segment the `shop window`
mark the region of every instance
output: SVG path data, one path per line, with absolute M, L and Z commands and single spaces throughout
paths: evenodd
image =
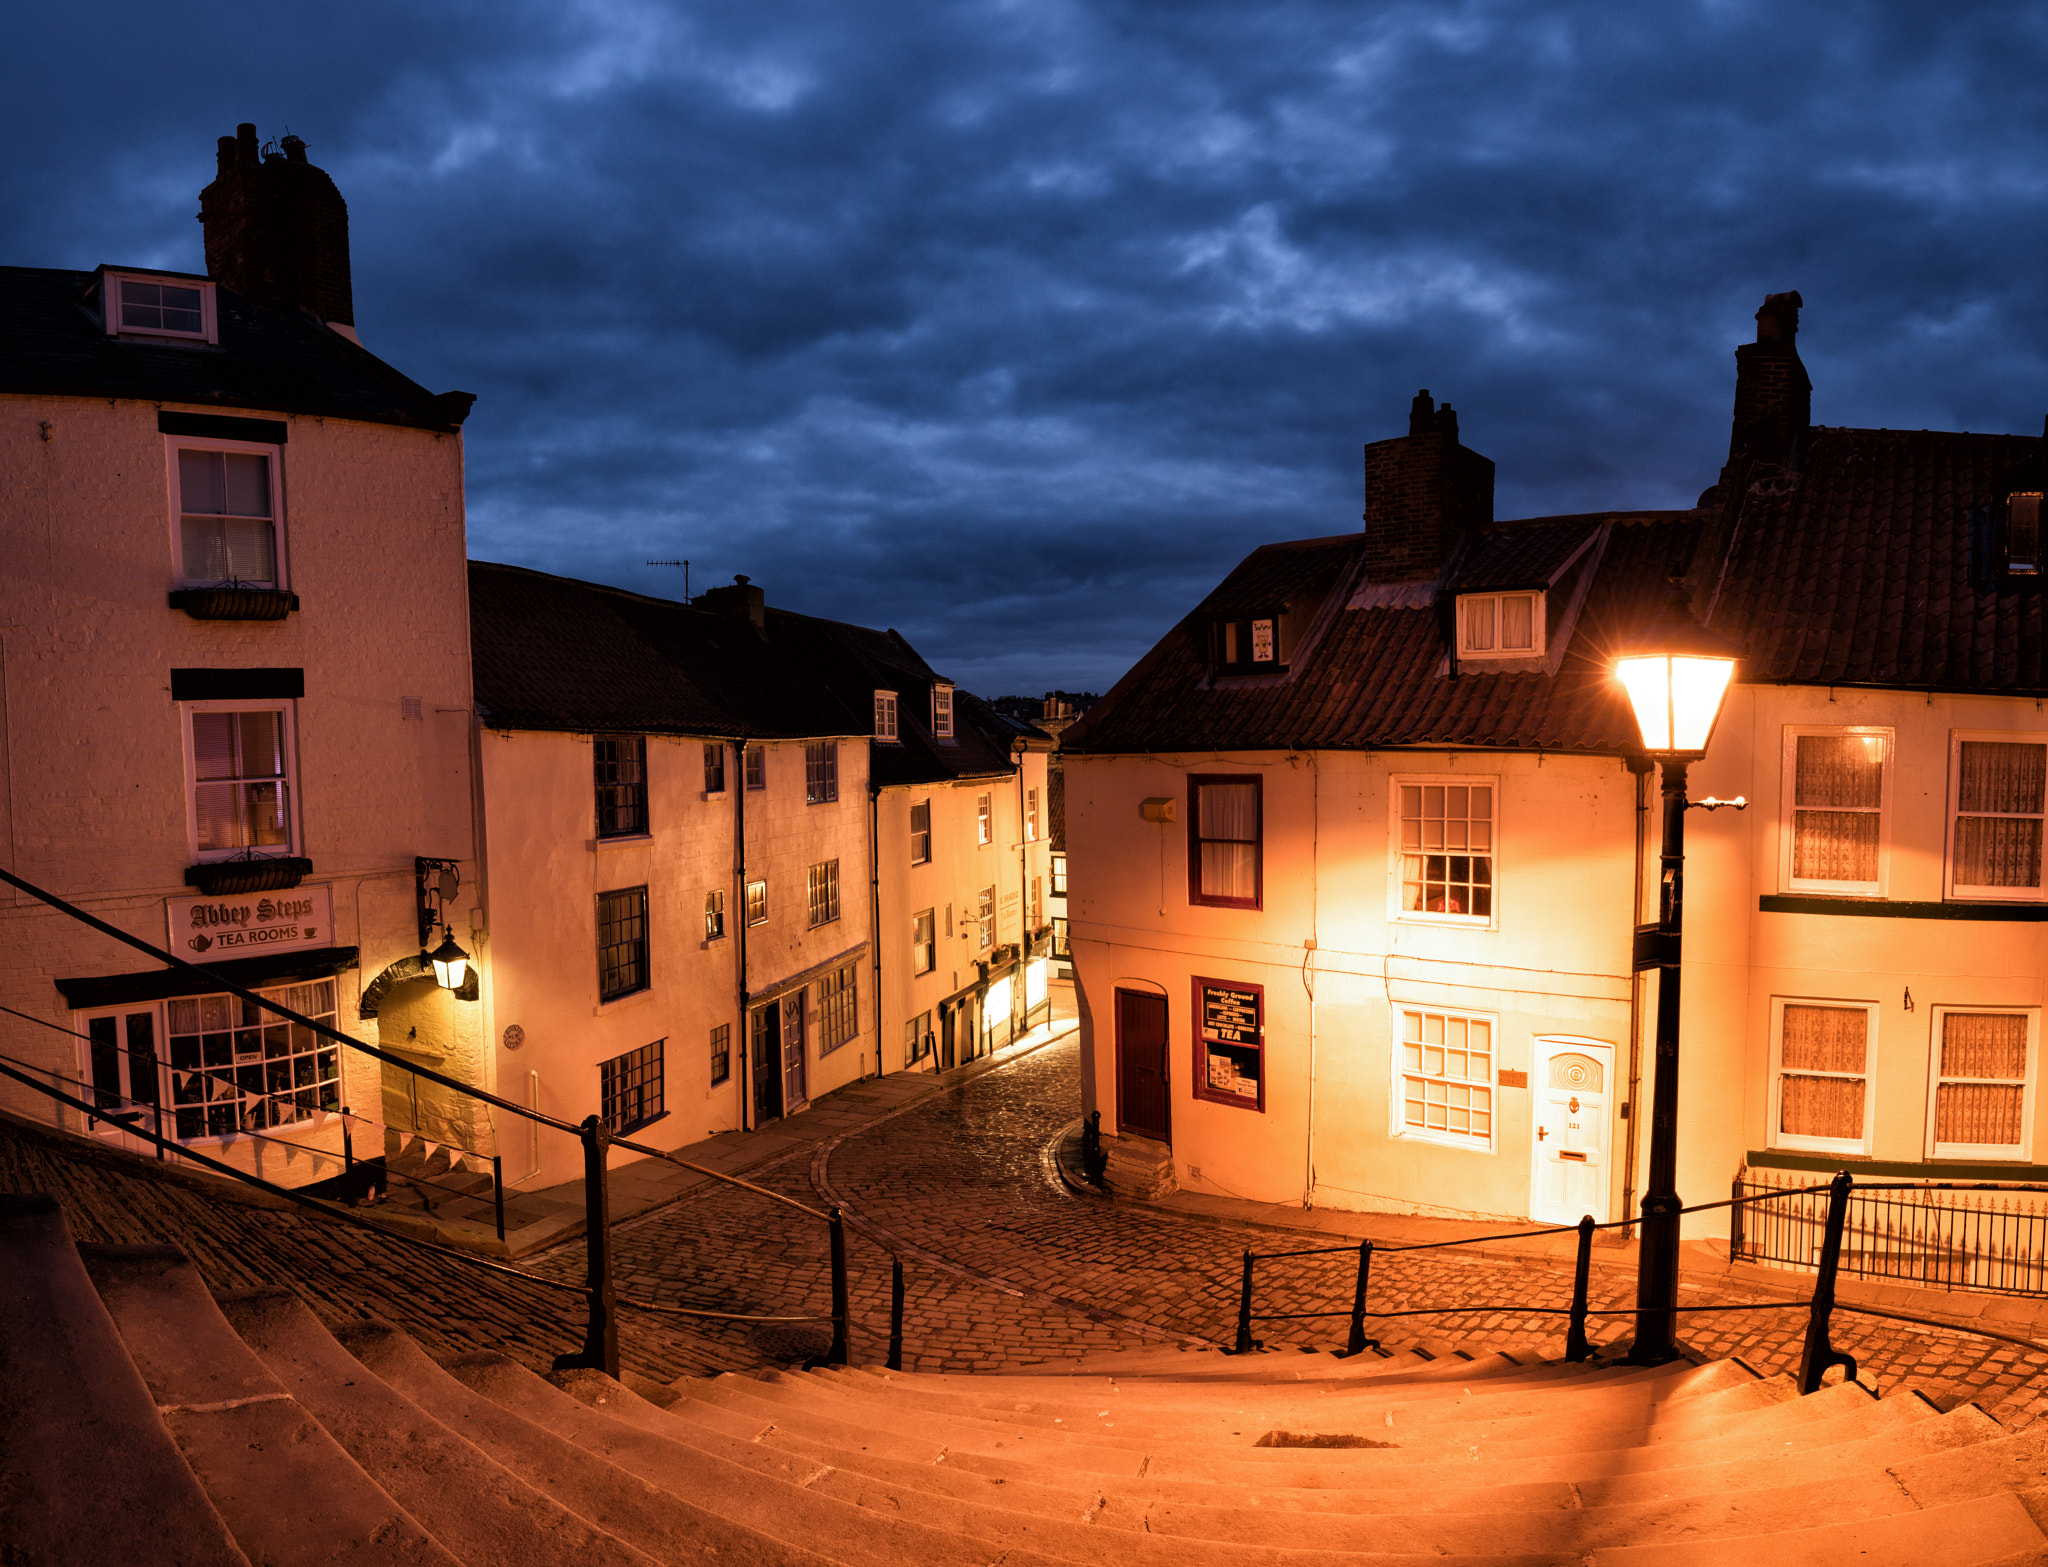
M 1253 1110 L 1263 1111 L 1263 986 L 1198 978 L 1193 981 L 1195 1042 L 1193 1096 L 1198 1099 Z

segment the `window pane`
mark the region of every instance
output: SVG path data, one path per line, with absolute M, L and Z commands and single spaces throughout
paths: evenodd
M 1795 1136 L 1860 1141 L 1863 1135 L 1864 1083 L 1863 1078 L 1811 1077 L 1788 1074 L 1782 1079 L 1780 1131 Z
M 1861 1074 L 1865 1070 L 1868 1015 L 1863 1009 L 1789 1004 L 1783 1010 L 1781 1059 L 1784 1069 Z
M 2020 1085 L 1942 1083 L 1937 1089 L 1935 1140 L 1941 1143 L 2018 1147 L 2022 1139 L 2025 1089 Z
M 1502 651 L 1533 649 L 1533 596 L 1524 594 L 1504 596 L 1501 602 L 1500 642 Z
M 224 453 L 181 449 L 178 453 L 182 512 L 186 514 L 218 516 L 227 512 Z
M 1849 735 L 1809 735 L 1796 737 L 1795 805 L 1802 806 L 1848 808 L 1876 810 L 1881 804 L 1883 743 L 1881 737 Z
M 262 454 L 220 453 L 224 482 L 224 504 L 219 509 L 227 515 L 249 518 L 268 518 L 271 514 L 271 498 L 268 457 Z
M 1494 625 L 1496 601 L 1490 597 L 1474 597 L 1464 601 L 1466 625 L 1466 646 L 1475 651 L 1491 651 L 1494 646 Z
M 2036 888 L 2041 886 L 2043 824 L 2039 819 L 1959 816 L 1956 823 L 1955 848 L 1955 882 L 1960 887 Z
M 1960 744 L 1959 810 L 1970 813 L 2042 813 L 2044 780 L 2048 780 L 2048 747 L 2027 743 L 1964 741 Z
M 2026 1076 L 2028 1019 L 2024 1015 L 1947 1013 L 1944 1017 L 1939 1070 L 1943 1078 L 1999 1079 L 2023 1083 Z
M 1880 815 L 1875 810 L 1858 812 L 1798 810 L 1794 812 L 1793 875 L 1794 879 L 1857 883 L 1877 882 Z

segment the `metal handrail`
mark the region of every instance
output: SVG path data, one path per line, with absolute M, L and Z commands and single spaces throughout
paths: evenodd
M 1561 1315 L 1570 1318 L 1565 1359 L 1582 1362 L 1594 1353 L 1584 1329 L 1590 1317 L 1624 1317 L 1658 1313 L 1807 1309 L 1809 1320 L 1799 1379 L 1802 1394 L 1817 1391 L 1828 1367 L 1841 1365 L 1851 1381 L 1857 1376 L 1856 1360 L 1833 1347 L 1829 1334 L 1850 1192 L 1859 1185 L 1845 1170 L 1823 1185 L 1774 1190 L 1681 1208 L 1682 1214 L 1828 1192 L 1830 1199 L 1816 1287 L 1810 1298 L 1762 1302 L 1674 1304 L 1668 1307 L 1589 1308 L 1588 1299 L 1593 1235 L 1598 1230 L 1632 1226 L 1633 1219 L 1596 1223 L 1589 1214 L 1575 1226 L 1551 1226 L 1502 1234 L 1428 1243 L 1376 1245 L 1370 1238 L 1351 1245 L 1304 1248 L 1267 1254 L 1243 1250 L 1236 1337 L 1231 1354 L 1246 1354 L 1264 1346 L 1252 1337 L 1252 1322 L 1349 1316 L 1350 1328 L 1345 1356 L 1380 1346 L 1364 1332 L 1365 1318 L 1388 1319 L 1430 1315 L 1503 1314 Z M 1456 1305 L 1375 1312 L 1366 1307 L 1373 1252 L 1412 1252 L 1544 1237 L 1569 1232 L 1577 1232 L 1578 1243 L 1572 1304 L 1567 1308 L 1518 1305 Z M 1355 1251 L 1359 1261 L 1350 1311 L 1254 1313 L 1252 1309 L 1255 1262 Z M 1942 1319 L 1844 1304 L 1839 1309 L 1990 1338 L 2048 1354 L 2048 1344 Z M 1951 1187 L 1952 1183 L 1875 1183 L 1863 1189 L 1896 1190 Z M 1963 1189 L 2048 1190 L 2023 1183 L 1973 1183 Z

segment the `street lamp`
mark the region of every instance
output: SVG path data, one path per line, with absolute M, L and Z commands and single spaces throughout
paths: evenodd
M 1654 1088 L 1648 1176 L 1642 1206 L 1635 1340 L 1628 1360 L 1636 1364 L 1659 1365 L 1676 1357 L 1675 1310 L 1678 1277 L 1681 1203 L 1675 1190 L 1678 1113 L 1680 982 L 1684 832 L 1688 764 L 1704 756 L 1736 668 L 1738 648 L 1695 621 L 1682 586 L 1675 579 L 1662 611 L 1616 651 L 1615 670 L 1629 697 L 1645 751 L 1661 765 L 1663 806 L 1660 915 L 1655 934 L 1655 965 L 1660 975 L 1656 1025 Z M 1704 809 L 1743 802 L 1699 801 Z
M 469 954 L 457 944 L 449 931 L 437 948 L 428 955 L 438 985 L 449 990 L 459 990 L 466 981 Z

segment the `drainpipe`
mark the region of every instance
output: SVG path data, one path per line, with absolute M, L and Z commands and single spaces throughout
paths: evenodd
M 1311 931 L 1305 942 L 1302 976 L 1308 1004 L 1308 1078 L 1304 1188 L 1301 1205 L 1305 1211 L 1313 1209 L 1316 1183 L 1314 1144 L 1317 1078 L 1316 1061 L 1316 1011 L 1314 981 L 1319 939 L 1319 772 L 1316 753 L 1311 752 L 1308 759 L 1312 786 Z M 1271 1067 L 1265 1067 L 1270 1082 Z
M 885 1074 L 883 1054 L 882 965 L 879 890 L 879 832 L 878 823 L 880 787 L 874 777 L 871 745 L 869 847 L 871 879 L 871 947 L 873 958 L 873 1003 L 876 1026 L 876 1074 L 878 1078 Z
M 1028 1016 L 1028 1009 L 1019 1006 L 1029 988 L 1026 982 L 1029 960 L 1031 906 L 1029 898 L 1029 857 L 1031 840 L 1027 832 L 1025 774 L 1025 759 L 1029 748 L 1020 736 L 1012 742 L 1012 758 L 1016 767 L 1019 803 L 1020 851 L 1020 933 L 1019 956 L 1011 991 L 1012 1023 L 1012 1041 L 1017 1037 L 1017 1022 L 1021 1012 Z
M 734 742 L 738 774 L 734 791 L 735 858 L 737 893 L 734 903 L 736 947 L 736 982 L 739 1036 L 735 1050 L 739 1065 L 738 1086 L 741 1130 L 752 1130 L 750 1059 L 751 1044 L 747 956 L 746 850 L 745 846 L 746 740 L 742 737 Z
M 1627 1094 L 1628 1117 L 1625 1128 L 1624 1184 L 1621 1211 L 1624 1219 L 1632 1218 L 1636 1208 L 1635 1195 L 1638 1142 L 1640 1070 L 1643 1000 L 1643 976 L 1634 969 L 1634 931 L 1644 923 L 1643 895 L 1650 814 L 1651 767 L 1634 773 L 1636 788 L 1636 819 L 1632 921 L 1629 933 L 1631 973 Z

